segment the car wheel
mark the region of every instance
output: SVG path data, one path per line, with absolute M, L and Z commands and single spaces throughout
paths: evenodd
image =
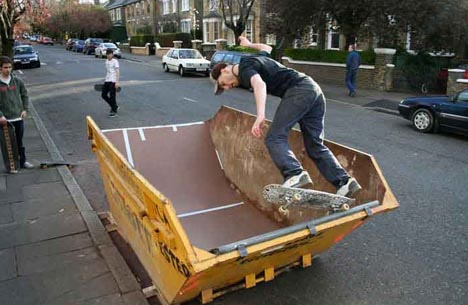
M 41 66 L 41 62 L 39 61 L 38 61 L 35 66 L 37 68 L 39 68 Z
M 210 76 L 210 72 L 205 72 L 205 76 L 208 77 Z
M 184 75 L 185 77 L 185 71 L 183 67 L 181 65 L 179 68 L 179 75 L 183 77 Z
M 95 58 L 99 57 L 98 56 L 95 52 Z
M 169 69 L 167 64 L 165 63 L 163 63 L 163 68 L 165 72 L 169 72 Z
M 413 126 L 417 131 L 425 133 L 432 131 L 434 127 L 434 117 L 430 110 L 422 108 L 420 108 L 415 111 L 412 117 L 412 120 Z

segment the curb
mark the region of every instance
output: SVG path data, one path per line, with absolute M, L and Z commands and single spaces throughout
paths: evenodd
M 85 223 L 93 241 L 100 252 L 115 279 L 122 296 L 125 301 L 125 304 L 132 305 L 136 304 L 141 305 L 147 305 L 149 304 L 142 292 L 139 284 L 111 239 L 104 227 L 97 214 L 92 207 L 71 172 L 67 166 L 59 166 L 58 171 Z M 64 161 L 64 160 L 40 118 L 32 102 L 30 102 L 30 112 L 43 141 L 53 161 Z

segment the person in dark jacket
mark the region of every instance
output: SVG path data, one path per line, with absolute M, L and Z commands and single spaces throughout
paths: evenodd
M 16 139 L 20 157 L 20 167 L 29 169 L 34 167 L 32 164 L 26 161 L 25 148 L 23 144 L 24 124 L 24 119 L 26 119 L 29 105 L 29 100 L 27 91 L 23 81 L 11 73 L 12 69 L 12 62 L 10 58 L 5 56 L 0 56 L 0 125 L 3 126 L 9 122 L 13 125 L 15 129 Z M 16 173 L 16 171 L 11 171 L 11 173 Z
M 361 63 L 361 57 L 359 53 L 354 49 L 356 48 L 355 44 L 350 44 L 348 49 L 350 53 L 348 55 L 346 61 L 346 70 L 345 81 L 349 92 L 349 96 L 354 97 L 356 94 L 356 80 L 357 72 Z
M 324 137 L 325 98 L 319 85 L 309 76 L 284 66 L 267 56 L 261 55 L 242 58 L 239 64 L 233 64 L 219 63 L 212 68 L 211 76 L 215 85 L 215 94 L 219 95 L 224 91 L 240 86 L 247 89 L 252 87 L 257 111 L 257 117 L 252 127 L 251 132 L 254 137 L 260 138 L 263 133 L 262 129 L 265 118 L 265 106 L 268 93 L 282 98 L 265 139 L 265 143 L 272 159 L 284 178 L 284 187 L 303 187 L 312 183 L 310 176 L 303 168 L 289 146 L 288 137 L 290 131 L 296 123 L 299 123 L 304 139 L 305 148 L 309 156 L 314 162 L 325 179 L 335 186 L 339 195 L 349 197 L 362 188 L 355 179 L 351 177 L 339 163 L 335 156 L 323 143 Z M 270 53 L 272 48 L 268 45 L 251 43 L 244 37 L 239 37 L 240 45 Z

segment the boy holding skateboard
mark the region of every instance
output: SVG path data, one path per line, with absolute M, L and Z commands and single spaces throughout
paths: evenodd
M 5 56 L 0 56 L 0 126 L 4 126 L 10 123 L 14 126 L 16 138 L 16 142 L 18 149 L 20 161 L 20 167 L 28 169 L 34 167 L 32 164 L 26 161 L 25 148 L 23 144 L 24 124 L 24 119 L 26 119 L 29 105 L 29 100 L 26 88 L 23 81 L 11 73 L 12 69 L 12 62 L 10 58 Z M 15 173 L 17 170 L 10 170 L 11 173 Z
M 282 98 L 266 137 L 265 142 L 273 161 L 280 171 L 284 179 L 283 187 L 302 187 L 312 183 L 310 176 L 302 167 L 289 146 L 288 139 L 289 130 L 298 122 L 304 138 L 305 147 L 309 156 L 315 163 L 323 176 L 336 187 L 338 195 L 349 197 L 361 189 L 357 181 L 346 172 L 332 153 L 323 143 L 324 133 L 325 98 L 320 87 L 311 77 L 284 66 L 267 56 L 244 57 L 239 64 L 231 65 L 220 63 L 216 64 L 211 73 L 211 77 L 215 82 L 215 94 L 219 95 L 224 91 L 240 86 L 248 89 L 253 89 L 257 112 L 257 118 L 251 129 L 251 133 L 258 138 L 262 136 L 262 129 L 265 118 L 265 108 L 267 92 L 271 94 Z M 263 52 L 271 53 L 272 48 L 264 44 L 253 44 L 244 37 L 239 37 L 241 46 L 253 48 Z
M 118 106 L 116 100 L 116 91 L 119 87 L 119 83 L 120 73 L 119 64 L 118 60 L 113 57 L 113 52 L 111 49 L 107 49 L 106 52 L 107 59 L 105 64 L 106 66 L 106 76 L 104 85 L 102 89 L 101 97 L 108 103 L 111 108 L 110 112 L 108 116 L 111 117 L 117 117 Z

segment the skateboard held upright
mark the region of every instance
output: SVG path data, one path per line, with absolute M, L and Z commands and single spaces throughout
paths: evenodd
M 6 125 L 1 126 L 0 139 L 0 144 L 5 168 L 8 172 L 12 173 L 16 173 L 20 166 L 19 156 L 14 126 L 8 121 Z

